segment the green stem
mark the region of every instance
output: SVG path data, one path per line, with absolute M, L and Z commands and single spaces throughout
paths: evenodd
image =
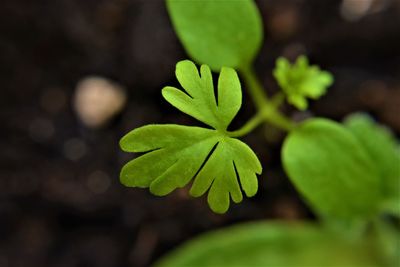
M 292 120 L 287 117 L 279 111 L 279 107 L 283 102 L 284 98 L 283 94 L 279 93 L 270 100 L 252 68 L 252 67 L 241 68 L 240 71 L 245 81 L 246 87 L 249 91 L 250 95 L 254 102 L 259 114 L 258 114 L 241 128 L 233 133 L 241 133 L 248 134 L 247 128 L 252 127 L 250 131 L 255 128 L 260 122 L 257 121 L 262 119 L 262 120 L 282 129 L 286 131 L 291 131 L 295 126 Z M 253 119 L 258 123 L 256 126 L 251 126 L 254 124 Z M 240 134 L 235 136 L 241 136 Z M 260 116 L 262 118 L 257 118 Z
M 275 107 L 279 107 L 280 106 L 284 103 L 285 97 L 284 93 L 283 92 L 279 92 L 272 96 L 272 97 L 270 101 Z
M 251 97 L 252 97 L 253 101 L 255 104 L 257 109 L 260 110 L 265 106 L 268 101 L 268 98 L 266 93 L 263 87 L 255 74 L 253 68 L 249 66 L 240 70 L 242 74 L 245 81 L 246 87 L 249 91 Z
M 227 134 L 231 137 L 240 137 L 246 135 L 256 128 L 258 126 L 264 121 L 264 117 L 262 112 L 258 112 L 255 116 L 250 119 L 244 126 L 237 130 L 230 132 L 228 130 Z
M 273 101 L 269 101 L 259 112 L 248 121 L 240 129 L 233 131 L 228 131 L 227 134 L 231 137 L 240 137 L 246 135 L 252 131 L 258 126 L 262 123 L 266 121 L 278 127 L 287 131 L 291 131 L 295 126 L 293 122 L 289 119 L 280 113 L 277 107 L 278 103 L 275 104 Z
M 283 114 L 270 102 L 268 102 L 268 104 L 264 106 L 263 110 L 262 110 L 264 121 L 269 123 L 281 129 L 289 132 L 295 128 L 295 123 L 290 119 Z

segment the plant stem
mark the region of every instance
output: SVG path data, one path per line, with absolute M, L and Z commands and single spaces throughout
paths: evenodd
M 259 112 L 249 120 L 244 126 L 237 130 L 229 132 L 228 130 L 227 134 L 231 137 L 240 137 L 245 135 L 249 133 L 262 123 L 264 121 L 264 117 L 262 112 Z
M 264 121 L 276 126 L 281 129 L 289 132 L 295 128 L 295 123 L 290 119 L 279 111 L 277 107 L 273 106 L 271 102 L 267 102 L 262 111 L 263 115 Z
M 246 84 L 246 87 L 249 91 L 251 97 L 252 97 L 253 101 L 255 104 L 257 109 L 260 110 L 266 105 L 268 101 L 268 97 L 263 87 L 260 82 L 256 76 L 254 71 L 252 67 L 250 66 L 239 70 L 242 74 Z
M 272 97 L 270 101 L 275 107 L 279 107 L 280 106 L 284 103 L 285 97 L 284 93 L 283 92 L 279 92 L 272 96 Z
M 278 108 L 283 102 L 284 98 L 283 94 L 279 93 L 270 100 L 260 82 L 256 76 L 254 71 L 251 66 L 244 68 L 240 69 L 241 74 L 242 74 L 246 84 L 246 88 L 248 89 L 258 111 L 257 115 L 248 122 L 240 129 L 231 133 L 235 133 L 235 136 L 241 136 L 246 134 L 255 128 L 259 124 L 263 121 L 274 125 L 286 131 L 291 131 L 295 126 L 292 120 L 280 112 Z

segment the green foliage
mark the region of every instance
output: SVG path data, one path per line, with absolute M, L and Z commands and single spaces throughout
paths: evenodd
M 262 168 L 254 152 L 245 144 L 237 139 L 230 137 L 227 127 L 239 110 L 241 105 L 241 89 L 239 80 L 235 70 L 228 68 L 222 68 L 218 82 L 218 101 L 215 97 L 211 72 L 208 66 L 201 66 L 200 74 L 192 61 L 182 61 L 177 64 L 176 75 L 185 92 L 173 87 L 164 87 L 163 95 L 167 101 L 180 110 L 188 114 L 214 128 L 212 129 L 175 125 L 150 125 L 141 127 L 132 131 L 121 139 L 120 144 L 122 149 L 129 152 L 148 152 L 124 165 L 121 174 L 121 181 L 124 185 L 134 187 L 149 187 L 153 194 L 163 196 L 177 188 L 184 187 L 195 176 L 190 192 L 191 195 L 197 197 L 202 195 L 209 189 L 208 202 L 212 210 L 218 213 L 225 213 L 229 207 L 230 197 L 235 203 L 242 202 L 241 187 L 247 196 L 252 197 L 257 191 L 257 174 L 261 173 Z
M 376 214 L 381 198 L 380 182 L 376 166 L 352 133 L 340 124 L 326 119 L 309 119 L 292 132 L 291 132 L 285 141 L 282 150 L 282 160 L 286 172 L 299 191 L 304 195 L 316 212 L 328 218 L 353 219 L 364 219 Z
M 162 92 L 165 99 L 174 106 L 183 112 L 205 123 L 212 127 L 221 131 L 226 131 L 228 126 L 239 110 L 241 106 L 242 96 L 240 82 L 234 69 L 224 67 L 221 71 L 218 82 L 218 99 L 215 99 L 213 82 L 210 68 L 206 65 L 202 65 L 200 69 L 200 75 L 194 63 L 188 60 L 178 62 L 176 69 L 176 76 L 181 85 L 185 89 L 186 93 L 174 87 L 165 87 Z
M 292 64 L 286 59 L 282 57 L 278 58 L 273 73 L 279 85 L 286 95 L 288 102 L 295 106 L 297 108 L 301 110 L 307 109 L 308 105 L 306 98 L 317 99 L 326 93 L 327 88 L 333 83 L 333 77 L 329 72 L 320 70 L 318 66 L 314 65 L 309 65 L 308 59 L 304 56 L 299 56 L 294 64 Z
M 389 224 L 390 220 L 385 220 L 386 218 L 382 218 L 382 219 L 374 221 L 371 231 L 368 233 L 371 238 L 371 242 L 375 244 L 378 249 L 381 256 L 385 263 L 385 266 L 396 267 L 400 266 L 400 232 L 398 228 L 398 225 L 396 226 L 390 223 Z
M 369 242 L 350 241 L 324 229 L 311 224 L 276 222 L 272 223 L 250 223 L 221 230 L 203 235 L 185 244 L 154 265 L 158 267 L 179 267 L 188 266 L 192 267 L 241 266 L 255 266 L 259 267 L 274 266 L 294 267 L 305 266 L 336 266 L 363 266 L 383 266 L 368 243 Z
M 386 128 L 376 123 L 372 118 L 365 114 L 358 113 L 350 116 L 345 120 L 344 124 L 356 137 L 364 147 L 366 151 L 374 162 L 378 169 L 380 177 L 381 186 L 385 200 L 383 208 L 390 212 L 394 213 L 400 216 L 400 148 L 395 136 Z
M 163 97 L 172 105 L 181 111 L 204 123 L 206 127 L 198 127 L 169 124 L 143 126 L 128 133 L 119 141 L 123 151 L 144 153 L 125 165 L 121 171 L 120 180 L 125 186 L 147 188 L 155 195 L 163 196 L 192 182 L 190 196 L 199 197 L 208 192 L 208 203 L 213 212 L 224 213 L 228 210 L 231 198 L 236 204 L 243 200 L 242 189 L 248 197 L 255 195 L 258 189 L 257 174 L 261 174 L 262 168 L 257 156 L 246 144 L 235 138 L 248 133 L 264 121 L 290 132 L 282 148 L 282 159 L 284 168 L 290 179 L 316 212 L 334 226 L 347 226 L 342 233 L 304 223 L 291 224 L 282 222 L 249 224 L 207 234 L 186 244 L 157 263 L 158 267 L 201 266 L 383 266 L 395 263 L 397 259 L 398 230 L 377 216 L 382 211 L 400 215 L 400 202 L 399 145 L 391 134 L 365 115 L 355 115 L 347 119 L 343 125 L 326 119 L 311 119 L 297 125 L 278 110 L 286 95 L 287 101 L 299 109 L 304 111 L 308 106 L 307 98 L 317 99 L 326 93 L 327 89 L 333 82 L 333 76 L 315 65 L 310 65 L 306 56 L 300 56 L 293 65 L 285 58 L 278 58 L 273 74 L 284 93 L 269 99 L 253 71 L 251 65 L 262 41 L 262 22 L 254 0 L 223 1 L 219 0 L 166 0 L 169 14 L 176 32 L 186 51 L 195 61 L 209 65 L 202 65 L 199 71 L 192 61 L 180 61 L 176 67 L 176 77 L 184 90 L 167 86 L 162 91 Z M 242 95 L 240 81 L 233 67 L 241 71 L 258 112 L 240 130 L 229 132 L 228 127 L 242 106 Z M 220 71 L 217 90 L 215 94 L 211 70 Z M 360 229 L 369 222 L 369 227 Z
M 222 67 L 243 68 L 248 67 L 253 60 L 261 45 L 262 39 L 262 23 L 261 18 L 255 3 L 251 0 L 220 1 L 218 0 L 167 0 L 167 5 L 170 17 L 176 32 L 186 51 L 193 59 L 199 63 L 209 65 L 213 71 L 219 71 Z

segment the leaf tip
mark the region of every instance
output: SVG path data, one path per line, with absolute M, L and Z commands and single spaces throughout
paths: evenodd
M 120 147 L 122 151 L 127 152 L 131 152 L 131 148 L 129 144 L 128 137 L 129 139 L 128 134 L 125 134 L 119 141 L 119 147 Z
M 132 182 L 131 184 L 131 179 L 129 179 L 129 176 L 127 172 L 126 167 L 128 165 L 124 165 L 121 170 L 120 172 L 119 179 L 120 183 L 126 187 L 133 187 Z
M 229 207 L 230 206 L 225 207 L 217 206 L 219 205 L 214 205 L 210 203 L 209 202 L 209 206 L 211 210 L 215 213 L 220 214 L 224 214 L 228 211 Z
M 187 59 L 179 61 L 176 65 L 176 72 L 180 72 L 179 71 L 188 67 L 194 67 L 192 66 L 196 67 L 195 63 L 193 61 Z

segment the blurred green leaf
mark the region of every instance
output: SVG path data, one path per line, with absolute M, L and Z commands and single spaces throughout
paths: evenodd
M 176 76 L 185 91 L 172 87 L 164 87 L 163 95 L 167 101 L 177 108 L 214 128 L 214 129 L 176 125 L 148 125 L 135 129 L 123 137 L 120 142 L 121 148 L 128 152 L 148 152 L 129 162 L 123 168 L 120 176 L 122 184 L 132 187 L 149 187 L 153 194 L 161 196 L 168 194 L 177 188 L 184 187 L 195 177 L 190 194 L 196 197 L 203 195 L 208 191 L 208 204 L 214 212 L 223 213 L 228 210 L 230 203 L 230 197 L 236 204 L 242 201 L 242 189 L 248 197 L 254 196 L 258 189 L 257 176 L 262 170 L 259 160 L 252 150 L 244 143 L 237 139 L 230 137 L 227 131 L 228 126 L 239 110 L 241 105 L 241 86 L 235 70 L 228 68 L 222 68 L 218 83 L 218 102 L 215 96 L 213 83 L 210 69 L 205 65 L 201 66 L 200 74 L 193 62 L 185 60 L 178 63 L 176 69 Z
M 256 5 L 252 0 L 238 0 L 232 1 L 210 0 L 167 0 L 167 6 L 169 14 L 176 32 L 186 51 L 193 59 L 199 63 L 209 65 L 213 71 L 218 71 L 224 66 L 234 68 L 244 68 L 249 66 L 252 62 L 261 45 L 262 39 L 262 21 Z
M 159 261 L 155 266 L 160 267 L 222 267 L 226 266 L 233 267 L 242 267 L 246 266 L 263 267 L 269 266 L 296 267 L 322 266 L 327 267 L 360 266 L 364 267 L 381 266 L 367 242 L 350 241 L 328 231 L 311 224 L 270 222 L 268 223 L 252 223 L 236 226 L 205 234 L 183 245 Z
M 358 113 L 350 116 L 344 121 L 344 125 L 352 132 L 364 147 L 369 155 L 373 160 L 379 171 L 380 175 L 382 188 L 385 199 L 384 208 L 388 211 L 397 215 L 400 216 L 400 150 L 399 144 L 391 131 L 383 126 L 378 124 L 369 116 L 366 114 Z
M 398 226 L 394 225 L 386 218 L 382 218 L 379 220 L 375 220 L 372 225 L 371 230 L 368 234 L 368 238 L 370 238 L 371 242 L 374 243 L 382 257 L 386 264 L 386 266 L 395 267 L 400 267 L 400 232 Z
M 340 124 L 326 119 L 311 119 L 304 122 L 287 136 L 282 149 L 282 159 L 286 173 L 297 188 L 315 210 L 319 214 L 328 218 L 349 219 L 362 219 L 375 215 L 381 200 L 381 191 L 379 185 L 379 177 L 376 166 L 352 133 Z
M 301 110 L 307 109 L 308 105 L 306 98 L 317 99 L 326 93 L 327 88 L 333 83 L 333 77 L 329 72 L 320 70 L 318 66 L 314 65 L 309 65 L 308 60 L 305 56 L 299 56 L 294 64 L 291 64 L 288 60 L 282 57 L 278 58 L 273 73 L 279 85 L 286 95 L 289 103 Z

